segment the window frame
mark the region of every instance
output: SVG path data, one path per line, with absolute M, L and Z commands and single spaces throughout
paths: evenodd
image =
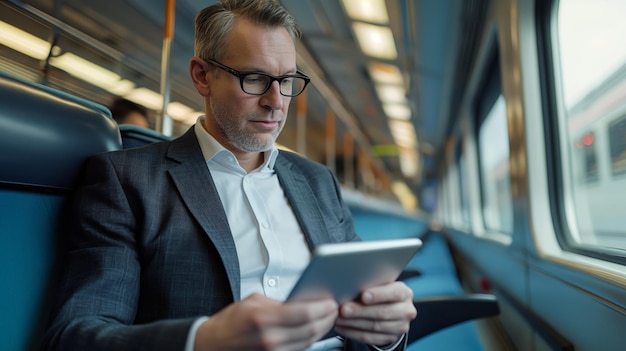
M 581 245 L 573 242 L 572 220 L 576 216 L 572 196 L 568 188 L 574 180 L 564 176 L 565 169 L 571 169 L 570 160 L 562 153 L 565 141 L 561 133 L 561 115 L 566 112 L 561 100 L 562 92 L 560 66 L 560 53 L 558 49 L 558 10 L 559 0 L 539 1 L 535 9 L 537 30 L 537 45 L 541 94 L 543 114 L 544 140 L 546 151 L 546 165 L 548 184 L 548 194 L 551 214 L 555 228 L 556 238 L 560 248 L 564 251 L 626 266 L 626 256 L 622 250 Z

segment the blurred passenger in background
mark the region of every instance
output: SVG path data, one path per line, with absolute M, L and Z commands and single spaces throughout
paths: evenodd
M 146 128 L 149 128 L 148 115 L 147 109 L 144 107 L 131 101 L 120 98 L 115 100 L 109 108 L 111 111 L 113 119 L 119 124 L 131 124 Z

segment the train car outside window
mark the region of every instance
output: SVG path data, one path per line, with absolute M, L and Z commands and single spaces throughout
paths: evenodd
M 563 189 L 561 201 L 567 205 L 564 211 L 568 228 L 565 241 L 570 248 L 624 257 L 626 248 L 626 173 L 626 44 L 626 22 L 622 19 L 626 10 L 626 2 L 606 0 L 595 1 L 571 0 L 558 3 L 557 22 L 553 49 L 556 54 L 554 65 L 560 91 L 559 136 L 562 165 L 561 169 Z
M 599 175 L 597 149 L 597 143 L 594 143 L 595 137 L 595 133 L 591 132 L 587 132 L 576 140 L 573 150 L 576 167 L 575 172 L 579 175 L 574 178 L 579 179 L 579 183 L 592 182 L 598 181 Z
M 626 114 L 619 119 L 613 122 L 608 126 L 611 163 L 612 176 L 626 176 Z

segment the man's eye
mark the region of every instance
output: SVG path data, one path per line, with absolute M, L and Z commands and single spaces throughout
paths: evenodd
M 260 85 L 262 84 L 266 84 L 268 78 L 260 75 L 247 75 L 244 80 L 246 84 L 256 84 Z

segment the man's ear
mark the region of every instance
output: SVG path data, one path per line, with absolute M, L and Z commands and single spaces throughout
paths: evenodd
M 207 69 L 208 64 L 202 59 L 197 57 L 193 57 L 190 62 L 189 67 L 190 74 L 193 84 L 200 95 L 207 97 L 210 93 L 210 83 L 207 79 Z

